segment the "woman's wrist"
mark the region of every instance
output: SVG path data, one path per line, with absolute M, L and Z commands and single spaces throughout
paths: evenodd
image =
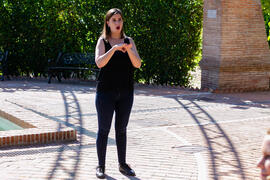
M 116 48 L 118 47 L 114 46 L 110 49 L 112 49 L 112 53 L 113 53 L 118 49 Z
M 127 48 L 127 52 L 132 52 L 132 49 L 131 48 Z

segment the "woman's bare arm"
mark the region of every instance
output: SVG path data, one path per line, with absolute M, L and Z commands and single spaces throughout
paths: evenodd
M 141 60 L 139 55 L 137 51 L 137 49 L 134 42 L 132 38 L 129 38 L 130 42 L 130 44 L 126 45 L 126 48 L 130 59 L 132 63 L 135 68 L 140 68 L 141 66 Z
M 102 68 L 103 67 L 108 63 L 112 56 L 113 56 L 114 52 L 118 50 L 123 51 L 123 49 L 122 49 L 124 45 L 123 43 L 121 44 L 114 45 L 110 50 L 105 53 L 105 46 L 104 42 L 102 38 L 99 38 L 99 39 L 96 46 L 95 55 L 95 61 L 98 67 L 98 68 Z

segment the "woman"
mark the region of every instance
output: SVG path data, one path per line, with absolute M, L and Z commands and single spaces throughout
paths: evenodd
M 134 68 L 140 68 L 141 64 L 141 60 L 138 54 L 136 47 L 132 38 L 125 36 L 123 28 L 123 19 L 121 10 L 114 8 L 108 11 L 105 17 L 103 32 L 96 45 L 95 59 L 97 66 L 101 69 L 100 72 L 97 83 L 96 102 L 96 106 L 98 118 L 98 129 L 96 145 L 99 165 L 97 166 L 96 175 L 99 178 L 105 178 L 105 160 L 108 135 L 110 130 L 113 114 L 115 111 L 115 135 L 117 148 L 119 167 L 119 171 L 125 175 L 131 176 L 135 176 L 135 172 L 126 164 L 126 130 L 133 102 L 133 80 Z

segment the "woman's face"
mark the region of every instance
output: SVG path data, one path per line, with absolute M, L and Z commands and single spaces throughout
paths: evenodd
M 109 26 L 112 33 L 120 33 L 122 29 L 123 25 L 123 21 L 121 16 L 120 14 L 116 14 L 112 16 L 109 20 L 108 22 L 107 20 L 107 25 Z

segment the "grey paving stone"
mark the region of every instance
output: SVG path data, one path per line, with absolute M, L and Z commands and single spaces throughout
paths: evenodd
M 259 171 L 256 167 L 256 161 L 260 155 L 260 146 L 267 129 L 270 125 L 270 92 L 260 92 L 236 94 L 214 94 L 173 88 L 151 87 L 136 87 L 134 104 L 128 128 L 128 152 L 127 156 L 128 162 L 136 170 L 137 178 L 129 178 L 122 175 L 118 170 L 116 149 L 114 137 L 114 127 L 113 122 L 109 138 L 106 166 L 107 179 L 139 179 L 176 180 L 215 179 L 259 179 Z M 5 81 L 0 83 L 0 109 L 5 111 L 16 112 L 22 116 L 33 118 L 37 121 L 41 118 L 46 124 L 46 119 L 56 122 L 55 128 L 59 128 L 64 124 L 69 127 L 77 129 L 79 141 L 61 144 L 54 144 L 6 148 L 1 149 L 0 172 L 2 179 L 40 179 L 44 180 L 53 179 L 95 179 L 95 168 L 97 162 L 95 142 L 97 127 L 97 120 L 95 106 L 95 88 L 92 84 L 88 85 L 68 84 L 48 84 L 44 81 Z

